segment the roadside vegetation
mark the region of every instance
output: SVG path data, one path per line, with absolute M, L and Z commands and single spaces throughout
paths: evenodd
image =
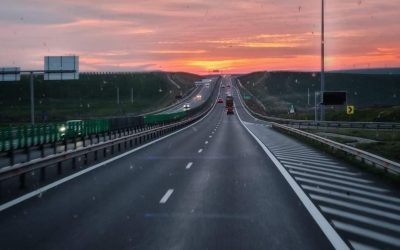
M 346 115 L 345 106 L 327 106 L 326 119 L 334 121 L 361 121 L 400 122 L 400 74 L 380 74 L 326 73 L 326 91 L 347 91 L 347 104 L 355 106 L 355 115 Z M 284 118 L 314 120 L 314 93 L 320 90 L 320 74 L 316 72 L 282 72 L 256 72 L 249 74 L 240 76 L 239 79 L 242 85 L 263 110 L 266 115 Z M 292 104 L 296 114 L 288 114 Z
M 332 140 L 355 147 L 397 162 L 400 162 L 400 130 L 381 130 L 359 129 L 339 129 L 335 128 L 333 129 L 304 129 L 308 132 L 314 133 Z M 331 135 L 324 135 L 319 133 L 326 133 L 327 131 Z M 366 142 L 362 139 L 374 140 L 369 142 Z M 345 136 L 351 136 L 347 138 L 341 137 L 344 135 Z M 339 136 L 333 136 L 332 134 L 335 134 Z
M 78 81 L 43 81 L 43 76 L 35 76 L 35 118 L 37 122 L 49 122 L 100 117 L 131 115 L 152 111 L 170 105 L 175 102 L 177 96 L 184 95 L 191 91 L 194 87 L 194 82 L 202 78 L 200 76 L 186 73 L 169 73 L 171 79 L 181 87 L 179 88 L 168 79 L 167 73 L 159 72 L 151 72 L 147 73 L 81 73 Z M 3 82 L 0 86 L 0 125 L 6 126 L 30 122 L 30 99 L 29 78 L 23 75 L 20 82 Z M 117 104 L 117 88 L 119 88 L 119 104 Z M 133 103 L 131 99 L 131 93 L 133 89 Z

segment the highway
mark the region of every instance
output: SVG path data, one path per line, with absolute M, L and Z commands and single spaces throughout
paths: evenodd
M 157 113 L 165 114 L 179 112 L 185 110 L 183 106 L 185 103 L 189 103 L 190 107 L 193 108 L 197 107 L 206 101 L 210 95 L 216 83 L 217 78 L 213 78 L 209 88 L 203 85 L 196 87 L 196 89 L 186 97 L 170 107 Z M 15 159 L 15 163 L 18 163 L 27 161 L 27 154 L 23 151 L 19 151 L 21 152 L 16 153 Z M 5 167 L 10 165 L 10 161 L 8 155 L 4 154 L 0 154 L 0 168 Z M 31 159 L 37 159 L 41 157 L 41 151 L 38 146 L 31 151 Z M 45 149 L 44 156 L 46 156 L 54 154 L 54 149 L 50 147 Z M 62 152 L 66 149 L 64 145 L 60 145 L 56 148 L 58 153 Z M 75 145 L 73 142 L 67 144 L 67 149 L 74 149 Z M 83 147 L 83 141 L 78 141 L 76 144 L 76 147 L 79 148 Z M 88 138 L 85 143 L 88 145 L 90 144 L 90 140 Z M 100 141 L 104 141 L 106 138 L 100 137 Z M 15 139 L 15 145 L 17 142 Z M 97 143 L 96 139 L 94 143 Z
M 186 110 L 183 105 L 188 103 L 190 108 L 195 108 L 199 106 L 206 100 L 207 100 L 216 84 L 217 79 L 215 76 L 210 83 L 209 86 L 205 86 L 205 84 L 198 86 L 196 90 L 187 98 L 185 98 L 185 100 L 162 112 L 160 113 L 166 113 L 164 114 L 171 113 L 180 112 Z
M 226 116 L 224 104 L 217 104 L 207 116 L 198 122 L 182 130 L 98 168 L 52 188 L 30 199 L 20 202 L 16 199 L 12 206 L 6 209 L 0 206 L 0 235 L 1 249 L 326 249 L 367 248 L 395 249 L 399 247 L 400 201 L 398 190 L 376 178 L 287 136 L 273 131 L 268 123 L 251 117 L 244 109 L 234 90 L 235 115 Z M 223 85 L 231 81 L 230 76 L 223 78 Z

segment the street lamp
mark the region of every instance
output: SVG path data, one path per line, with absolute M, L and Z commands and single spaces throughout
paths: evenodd
M 325 90 L 325 67 L 324 60 L 325 52 L 324 47 L 325 43 L 324 34 L 324 4 L 325 0 L 321 0 L 321 82 L 320 101 L 320 120 L 323 121 L 325 120 L 325 108 L 323 104 L 323 94 Z

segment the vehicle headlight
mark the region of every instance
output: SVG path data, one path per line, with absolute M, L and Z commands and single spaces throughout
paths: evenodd
M 60 127 L 59 129 L 59 132 L 65 132 L 66 131 L 66 127 L 62 126 L 64 127 Z

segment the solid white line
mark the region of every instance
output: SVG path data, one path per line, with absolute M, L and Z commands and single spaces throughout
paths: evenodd
M 312 173 L 317 174 L 328 176 L 336 178 L 348 180 L 357 182 L 366 183 L 372 183 L 372 181 L 362 179 L 353 177 L 345 176 L 342 174 L 338 174 L 330 173 L 326 171 L 322 171 L 306 168 L 308 167 L 299 167 L 286 164 L 283 165 L 288 168 L 289 168 L 303 171 Z
M 238 118 L 241 123 L 248 132 L 257 142 L 262 148 L 272 161 L 281 173 L 290 186 L 299 198 L 312 217 L 321 229 L 333 246 L 337 249 L 350 249 L 347 245 L 317 208 L 308 197 L 293 178 L 286 170 L 285 168 L 269 150 L 244 124 L 240 117 L 235 106 L 236 115 L 238 113 Z M 243 109 L 245 109 L 242 104 Z
M 327 164 L 318 163 L 304 162 L 300 162 L 296 160 L 292 160 L 286 159 L 288 160 L 282 160 L 280 161 L 284 164 L 296 164 L 311 165 L 324 167 L 336 169 L 346 169 L 346 168 L 338 166 L 335 166 Z
M 400 207 L 393 204 L 375 200 L 368 198 L 361 197 L 354 194 L 348 195 L 344 193 L 338 192 L 331 190 L 324 189 L 320 187 L 317 187 L 305 185 L 301 185 L 302 188 L 309 191 L 316 192 L 327 195 L 332 196 L 338 197 L 344 199 L 361 202 L 375 206 L 378 206 L 383 208 L 396 210 L 400 212 Z
M 359 226 L 350 225 L 339 221 L 333 220 L 332 221 L 332 222 L 335 226 L 337 228 L 344 231 L 355 234 L 382 242 L 388 244 L 398 247 L 400 247 L 400 239 L 383 234 L 370 230 L 358 227 Z
M 296 157 L 286 156 L 284 157 L 277 157 L 278 159 L 285 160 L 291 160 L 299 162 L 312 163 L 318 163 L 327 164 L 335 166 L 339 165 L 337 164 L 339 163 L 328 160 L 323 160 L 308 158 L 300 157 Z
M 128 155 L 149 146 L 165 139 L 187 129 L 199 123 L 209 116 L 215 107 L 215 102 L 212 108 L 206 115 L 196 122 L 181 129 L 176 131 L 143 145 L 104 161 L 82 170 L 57 181 L 26 194 L 19 197 L 15 199 L 0 205 L 0 212 L 38 195 L 43 192 L 47 191 L 53 188 L 71 180 L 86 173 L 90 172 L 98 168 Z
M 208 141 L 205 141 L 205 144 L 208 144 Z
M 388 212 L 383 211 L 378 209 L 371 208 L 347 202 L 329 198 L 327 197 L 322 196 L 313 194 L 310 194 L 310 197 L 314 200 L 329 203 L 334 205 L 348 208 L 360 211 L 367 213 L 376 215 L 388 218 L 389 219 L 400 220 L 400 215 Z
M 380 188 L 373 187 L 369 185 L 360 184 L 348 181 L 343 180 L 339 180 L 335 178 L 323 177 L 323 176 L 305 173 L 293 170 L 289 170 L 289 172 L 295 175 L 300 176 L 298 175 L 305 177 L 314 178 L 318 180 L 322 180 L 335 183 L 346 185 L 359 188 L 361 189 L 373 191 L 378 192 L 388 192 L 388 190 Z
M 367 196 L 373 197 L 377 199 L 390 201 L 400 203 L 400 199 L 398 199 L 394 197 L 388 196 L 381 194 L 374 193 L 367 191 L 357 189 L 349 187 L 343 187 L 342 185 L 338 185 L 327 183 L 326 182 L 313 180 L 300 177 L 295 177 L 295 179 L 301 182 L 304 182 L 314 184 L 319 186 L 323 186 L 337 189 L 342 190 L 346 192 L 355 193 Z
M 282 153 L 276 153 L 273 151 L 272 151 L 274 154 L 280 158 L 286 158 L 284 157 L 296 159 L 312 160 L 324 162 L 329 163 L 333 163 L 331 162 L 337 163 L 333 161 L 332 160 L 327 158 L 320 155 L 311 156 L 303 154 Z
M 193 164 L 193 162 L 189 162 L 186 166 L 186 169 L 190 169 Z
M 352 245 L 355 250 L 378 250 L 380 249 L 367 245 L 365 245 L 365 244 L 350 240 L 351 241 L 349 241 L 351 245 Z
M 198 152 L 198 153 L 202 153 L 203 149 L 199 149 Z
M 304 157 L 309 157 L 314 158 L 318 157 L 319 159 L 321 156 L 321 154 L 308 153 L 296 152 L 284 152 L 280 151 L 280 152 L 272 150 L 271 150 L 275 155 L 284 156 Z M 324 157 L 322 158 L 328 160 L 328 158 Z
M 159 202 L 161 204 L 162 204 L 166 203 L 174 191 L 174 189 L 168 189 L 166 193 L 164 195 Z
M 285 167 L 286 166 L 290 165 L 291 166 L 296 166 L 302 168 L 312 169 L 319 170 L 326 172 L 339 174 L 342 175 L 356 176 L 360 176 L 360 174 L 358 173 L 356 173 L 344 171 L 333 169 L 326 167 L 315 166 L 308 164 L 301 163 L 287 162 L 281 161 Z
M 384 229 L 388 229 L 396 232 L 400 232 L 400 226 L 395 224 L 389 223 L 385 221 L 379 220 L 364 216 L 340 210 L 333 208 L 322 206 L 320 206 L 321 210 L 326 213 L 355 221 L 371 225 L 372 226 L 376 226 Z

